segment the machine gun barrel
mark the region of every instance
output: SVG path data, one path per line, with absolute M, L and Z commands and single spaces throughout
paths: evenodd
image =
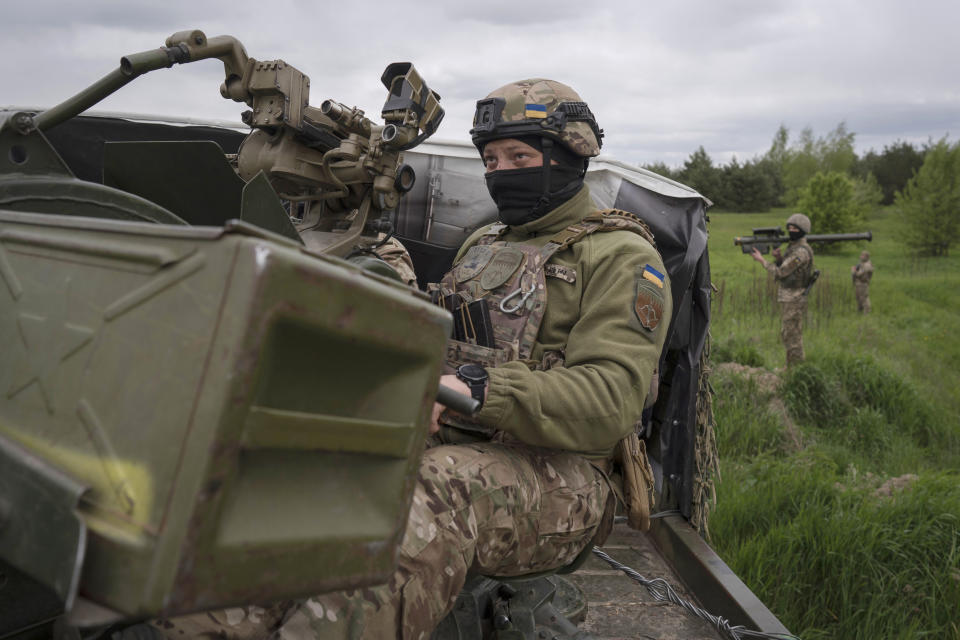
M 41 131 L 47 130 L 83 112 L 145 73 L 158 69 L 170 67 L 177 62 L 186 62 L 185 53 L 182 49 L 166 47 L 128 55 L 122 58 L 119 67 L 92 85 L 57 105 L 35 116 L 33 120 L 34 126 Z
M 781 234 L 778 228 L 775 233 L 765 234 L 761 229 L 754 229 L 754 236 L 743 236 L 734 238 L 734 246 L 741 246 L 743 253 L 750 253 L 755 246 L 762 253 L 766 253 L 773 247 L 789 242 L 790 238 Z M 827 244 L 838 242 L 863 240 L 872 241 L 872 232 L 868 231 L 860 233 L 818 234 L 805 235 L 808 243 Z
M 208 40 L 201 30 L 178 32 L 166 40 L 166 46 L 132 54 L 122 57 L 119 67 L 79 93 L 34 117 L 32 125 L 43 132 L 81 113 L 115 92 L 141 75 L 158 69 L 214 57 L 220 58 L 224 63 L 226 79 L 222 92 L 224 96 L 238 99 L 236 88 L 247 64 L 248 59 L 242 46 L 233 36 L 219 36 Z

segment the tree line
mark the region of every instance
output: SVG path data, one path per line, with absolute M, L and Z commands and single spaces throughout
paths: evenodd
M 867 214 L 882 205 L 892 205 L 902 220 L 905 243 L 919 254 L 946 255 L 951 245 L 960 241 L 960 143 L 950 144 L 946 138 L 917 147 L 908 142 L 898 140 L 879 151 L 871 150 L 859 157 L 854 148 L 855 136 L 842 121 L 835 129 L 818 138 L 809 126 L 792 140 L 789 130 L 782 124 L 775 133 L 770 147 L 764 154 L 741 163 L 736 157 L 724 165 L 715 165 L 703 146 L 692 152 L 681 168 L 673 169 L 661 162 L 644 165 L 646 169 L 690 186 L 712 200 L 717 208 L 735 212 L 758 212 L 781 206 L 791 207 L 808 214 L 817 233 L 843 233 L 857 230 Z

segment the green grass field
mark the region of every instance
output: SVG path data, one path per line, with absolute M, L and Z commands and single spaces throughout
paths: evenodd
M 763 269 L 732 243 L 735 236 L 750 235 L 753 227 L 782 225 L 789 211 L 754 214 L 711 213 L 709 226 L 712 279 L 716 287 L 712 322 L 715 405 L 722 478 L 710 526 L 712 545 L 792 632 L 807 640 L 823 638 L 960 638 L 960 338 L 960 248 L 949 258 L 916 259 L 898 243 L 896 213 L 887 208 L 870 217 L 860 230 L 872 230 L 873 242 L 847 243 L 816 255 L 815 263 L 822 273 L 812 292 L 804 333 L 806 363 L 785 372 L 774 286 Z M 858 315 L 849 270 L 865 247 L 876 269 L 870 292 L 873 313 Z

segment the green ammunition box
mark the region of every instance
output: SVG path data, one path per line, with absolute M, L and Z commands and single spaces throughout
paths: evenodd
M 382 582 L 392 573 L 440 373 L 450 317 L 417 292 L 336 259 L 312 254 L 296 243 L 240 222 L 221 227 L 187 227 L 0 210 L 0 495 L 6 496 L 0 543 L 14 567 L 56 591 L 68 607 L 76 595 L 129 618 L 275 600 Z

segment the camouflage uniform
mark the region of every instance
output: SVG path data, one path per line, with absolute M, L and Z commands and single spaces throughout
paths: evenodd
M 401 242 L 394 237 L 390 237 L 384 244 L 374 249 L 374 251 L 377 255 L 394 269 L 405 283 L 414 288 L 418 287 L 417 277 L 414 268 L 410 254 Z M 377 240 L 381 241 L 386 237 L 382 233 Z
M 858 311 L 862 313 L 868 313 L 872 310 L 869 298 L 869 285 L 874 271 L 874 267 L 869 259 L 869 253 L 865 251 L 861 254 L 860 262 L 852 268 L 852 275 L 857 303 Z
M 580 456 L 569 452 L 503 443 L 479 443 L 468 445 L 434 447 L 425 452 L 399 557 L 399 568 L 387 585 L 317 596 L 295 606 L 280 604 L 269 608 L 245 607 L 151 622 L 167 638 L 209 637 L 227 640 L 331 638 L 428 638 L 432 630 L 453 605 L 469 571 L 492 575 L 514 575 L 549 569 L 571 562 L 595 533 L 607 506 L 608 492 L 603 476 Z
M 170 619 L 157 619 L 148 623 L 161 637 L 186 639 L 191 638 L 208 638 L 220 640 L 260 640 L 265 638 L 278 637 L 280 627 L 293 610 L 294 602 L 287 601 L 264 607 L 251 605 L 193 614 Z M 150 634 L 139 625 L 111 635 L 111 640 L 143 640 L 156 637 L 156 633 Z
M 431 448 L 425 454 L 401 551 L 398 570 L 387 585 L 311 598 L 290 617 L 279 634 L 283 638 L 396 638 L 424 638 L 428 638 L 434 627 L 451 608 L 470 571 L 490 575 L 514 575 L 553 568 L 572 561 L 595 533 L 604 512 L 608 492 L 601 476 L 577 454 L 513 444 L 479 443 Z
M 804 353 L 802 338 L 803 318 L 807 308 L 807 299 L 805 293 L 806 283 L 813 266 L 813 252 L 805 238 L 790 242 L 783 256 L 774 263 L 767 263 L 764 268 L 778 280 L 777 299 L 781 307 L 781 331 L 780 336 L 786 350 L 786 363 L 788 367 L 803 361 Z

